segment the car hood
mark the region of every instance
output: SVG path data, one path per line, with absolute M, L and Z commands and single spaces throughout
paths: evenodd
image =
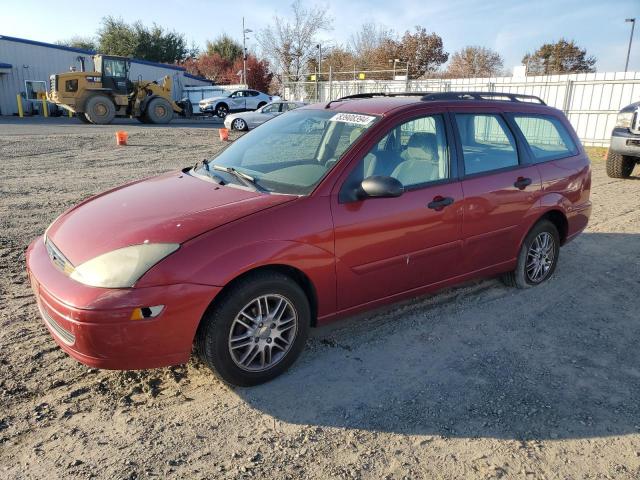
M 195 177 L 188 173 L 175 172 L 131 183 L 88 199 L 64 213 L 47 229 L 47 236 L 73 265 L 78 265 L 101 254 L 131 245 L 147 243 L 182 243 L 200 234 L 250 214 L 298 198 L 290 195 L 266 194 L 228 186 L 223 186 Z

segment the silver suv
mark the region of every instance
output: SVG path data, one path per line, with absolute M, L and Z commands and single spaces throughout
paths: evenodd
M 616 125 L 613 131 L 610 146 L 607 157 L 607 165 L 606 167 L 608 176 L 614 178 L 626 178 L 630 176 L 636 164 L 640 162 L 640 102 L 635 102 L 625 107 L 618 113 Z
M 221 118 L 225 118 L 229 112 L 235 112 L 251 110 L 255 110 L 271 102 L 273 97 L 261 92 L 254 90 L 237 90 L 229 94 L 204 99 L 199 102 L 199 106 L 201 113 L 208 114 L 214 114 Z

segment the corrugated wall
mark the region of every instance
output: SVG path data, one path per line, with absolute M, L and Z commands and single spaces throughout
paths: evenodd
M 25 80 L 48 81 L 50 75 L 67 71 L 73 65 L 80 71 L 80 64 L 76 57 L 85 57 L 85 66 L 87 70 L 94 70 L 91 54 L 75 52 L 41 45 L 36 45 L 4 39 L 0 37 L 0 63 L 7 63 L 12 65 L 10 73 L 0 74 L 0 114 L 5 115 L 12 115 L 17 113 L 17 106 L 16 95 L 25 90 Z M 131 79 L 136 80 L 139 76 L 147 80 L 155 80 L 167 75 L 172 75 L 174 82 L 174 99 L 181 99 L 183 87 L 187 85 L 210 85 L 210 83 L 190 78 L 186 78 L 182 70 L 143 63 L 133 60 L 131 66 Z

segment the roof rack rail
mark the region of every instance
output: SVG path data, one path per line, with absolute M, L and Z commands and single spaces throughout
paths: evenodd
M 389 97 L 412 96 L 425 96 L 430 92 L 370 92 L 368 93 L 363 93 L 348 95 L 340 98 L 336 101 L 348 99 L 368 98 L 379 97 Z
M 542 105 L 547 105 L 541 98 L 537 96 L 514 93 L 498 92 L 463 92 L 434 92 L 425 94 L 422 98 L 423 101 L 452 100 L 499 100 L 515 102 L 534 103 L 538 103 Z
M 345 100 L 356 99 L 372 98 L 377 97 L 389 97 L 412 96 L 418 96 L 422 97 L 428 94 L 428 92 L 370 92 L 366 93 L 362 93 L 349 95 L 341 97 L 337 99 L 331 100 L 325 105 L 325 108 L 329 108 L 332 103 L 336 102 L 340 102 Z

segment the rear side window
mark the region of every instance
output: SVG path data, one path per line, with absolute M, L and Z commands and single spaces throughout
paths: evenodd
M 511 132 L 501 117 L 493 114 L 456 114 L 455 116 L 462 147 L 466 175 L 496 170 L 518 165 L 518 158 L 516 144 Z
M 557 119 L 551 116 L 531 115 L 525 115 L 519 114 L 514 116 L 514 119 L 530 147 L 534 158 L 538 162 L 546 161 L 573 155 L 577 154 L 577 148 L 570 135 L 562 123 Z

